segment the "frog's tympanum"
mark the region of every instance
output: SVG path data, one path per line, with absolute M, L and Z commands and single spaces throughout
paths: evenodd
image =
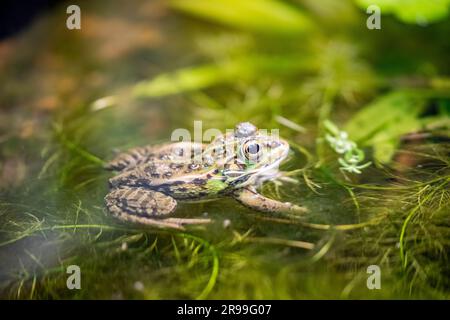
M 258 129 L 249 122 L 238 124 L 234 131 L 215 138 L 211 143 L 206 145 L 192 142 L 182 142 L 153 146 L 137 147 L 120 154 L 107 165 L 108 169 L 120 172 L 109 180 L 111 191 L 105 198 L 109 212 L 121 220 L 162 227 L 182 228 L 183 225 L 209 223 L 209 219 L 197 218 L 176 218 L 167 216 L 175 210 L 178 201 L 202 201 L 226 197 L 233 197 L 246 206 L 256 210 L 267 212 L 290 212 L 295 213 L 306 212 L 305 208 L 286 202 L 280 202 L 265 197 L 257 192 L 257 188 L 265 181 L 277 178 L 280 174 L 278 166 L 288 156 L 289 146 L 287 142 Z

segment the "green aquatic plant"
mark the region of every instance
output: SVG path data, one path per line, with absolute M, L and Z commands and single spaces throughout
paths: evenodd
M 391 92 L 378 98 L 354 114 L 344 127 L 345 131 L 349 133 L 357 143 L 364 147 L 370 146 L 374 148 L 374 156 L 380 163 L 386 163 L 391 160 L 403 136 L 409 133 L 416 132 L 437 126 L 442 127 L 446 129 L 450 128 L 449 118 L 444 111 L 445 108 L 438 110 L 437 114 L 427 115 L 431 100 L 446 100 L 447 95 L 444 91 L 438 90 L 402 90 Z
M 132 95 L 137 98 L 152 98 L 169 95 L 178 94 L 191 91 L 205 89 L 220 84 L 234 82 L 238 76 L 241 80 L 247 80 L 252 81 L 263 74 L 274 75 L 292 74 L 301 71 L 305 72 L 315 67 L 310 60 L 300 60 L 296 57 L 287 55 L 273 56 L 255 55 L 228 59 L 212 64 L 184 68 L 167 74 L 161 74 L 150 80 L 143 81 L 134 86 Z
M 351 173 L 362 174 L 361 170 L 366 168 L 371 165 L 371 161 L 363 164 L 358 164 L 365 160 L 364 152 L 360 149 L 355 148 L 348 151 L 344 154 L 344 158 L 339 158 L 338 160 L 341 165 L 341 170 L 350 172 Z
M 418 180 L 418 176 L 412 177 L 390 176 L 397 180 L 396 184 L 382 186 L 366 184 L 352 185 L 359 194 L 359 199 L 364 207 L 375 216 L 382 217 L 373 227 L 360 234 L 364 239 L 355 239 L 344 248 L 349 256 L 363 252 L 370 256 L 373 261 L 377 261 L 384 271 L 389 270 L 401 278 L 393 278 L 389 281 L 398 281 L 397 285 L 411 295 L 421 292 L 426 296 L 437 297 L 448 296 L 448 277 L 446 276 L 448 259 L 447 253 L 449 248 L 448 237 L 448 224 L 444 221 L 448 219 L 449 201 L 449 171 L 448 161 L 436 154 L 438 174 L 420 170 L 423 179 L 423 175 L 430 176 L 428 179 Z M 421 155 L 416 154 L 419 158 L 434 153 L 428 148 L 443 148 L 439 146 L 421 146 L 421 151 L 429 150 Z M 344 261 L 360 264 L 356 260 L 348 259 Z M 374 197 L 381 197 L 378 201 L 374 202 Z M 352 286 L 347 289 L 352 291 Z
M 312 25 L 311 19 L 295 7 L 278 0 L 258 0 L 250 1 L 228 0 L 215 0 L 211 1 L 205 0 L 194 0 L 188 1 L 172 0 L 170 3 L 171 7 L 196 16 L 242 29 L 247 30 L 272 34 L 300 34 L 309 30 Z
M 361 170 L 371 165 L 371 162 L 360 164 L 364 161 L 365 157 L 364 151 L 358 148 L 356 143 L 349 139 L 347 132 L 339 130 L 336 125 L 331 122 L 328 119 L 324 124 L 329 133 L 327 133 L 325 137 L 328 142 L 335 152 L 339 154 L 343 154 L 343 158 L 338 158 L 338 161 L 341 166 L 340 169 L 342 171 L 346 171 L 350 173 L 361 174 Z
M 394 14 L 397 18 L 406 23 L 422 25 L 426 25 L 430 23 L 441 21 L 447 17 L 449 12 L 450 1 L 446 0 L 429 1 L 423 0 L 355 0 L 355 3 L 363 9 L 367 8 L 371 5 L 377 5 L 380 9 L 382 14 Z

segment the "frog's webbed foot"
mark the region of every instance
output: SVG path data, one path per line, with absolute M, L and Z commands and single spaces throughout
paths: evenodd
M 192 224 L 202 224 L 209 223 L 211 219 L 195 219 L 173 218 L 162 218 L 175 210 L 177 203 L 175 199 L 160 192 L 138 187 L 122 187 L 111 191 L 105 198 L 107 208 L 111 214 L 124 221 L 159 227 L 173 228 L 178 229 L 183 229 L 183 225 Z
M 308 211 L 307 208 L 295 205 L 288 202 L 282 202 L 278 201 L 265 197 L 257 192 L 253 187 L 247 187 L 239 190 L 235 193 L 235 198 L 241 203 L 246 206 L 255 210 L 266 212 L 276 212 L 299 213 L 304 213 Z

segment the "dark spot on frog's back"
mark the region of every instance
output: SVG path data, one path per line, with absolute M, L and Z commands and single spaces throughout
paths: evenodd
M 164 178 L 168 178 L 172 177 L 173 174 L 170 172 L 165 172 L 164 174 Z
M 184 149 L 182 148 L 178 148 L 174 150 L 175 154 L 178 156 L 183 156 L 184 154 Z
M 182 168 L 183 166 L 182 164 L 172 163 L 169 165 L 170 168 L 174 170 L 178 170 Z
M 206 184 L 207 180 L 205 179 L 197 178 L 192 181 L 194 183 L 192 184 L 198 185 L 202 185 Z
M 171 190 L 171 189 L 170 185 L 164 184 L 165 185 L 161 185 L 157 187 L 157 191 L 158 191 L 165 194 L 170 194 Z
M 171 192 L 179 190 L 180 188 L 176 186 L 178 186 L 186 183 L 182 181 L 174 181 L 169 183 L 168 183 L 157 186 L 157 190 L 160 192 L 167 194 L 170 194 Z

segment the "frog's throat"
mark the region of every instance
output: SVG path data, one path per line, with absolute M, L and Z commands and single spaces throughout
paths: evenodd
M 282 161 L 287 157 L 287 152 L 286 155 L 270 165 L 264 168 L 263 169 L 259 168 L 245 172 L 238 176 L 234 177 L 230 179 L 230 183 L 237 180 L 244 180 L 240 183 L 236 184 L 236 187 L 241 188 L 249 185 L 253 185 L 257 187 L 261 185 L 265 181 L 279 177 L 279 172 L 278 168 Z M 234 172 L 237 173 L 239 172 Z

